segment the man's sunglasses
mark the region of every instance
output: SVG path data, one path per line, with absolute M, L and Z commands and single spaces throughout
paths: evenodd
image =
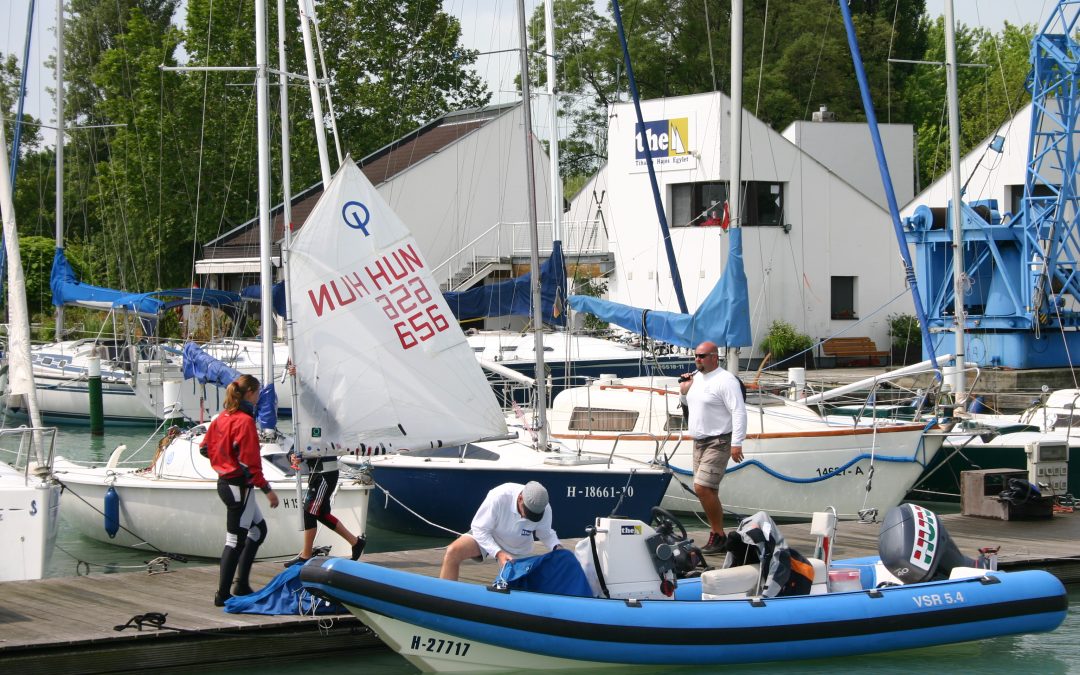
M 695 353 L 694 355 L 696 359 L 704 359 L 710 356 L 715 356 L 718 354 L 716 353 L 705 353 L 703 354 L 699 353 Z

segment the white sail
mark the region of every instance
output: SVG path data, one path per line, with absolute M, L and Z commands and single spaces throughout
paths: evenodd
M 450 445 L 507 433 L 504 418 L 492 392 L 462 332 L 446 304 L 412 235 L 350 158 L 345 159 L 290 248 L 287 274 L 291 291 L 294 328 L 293 358 L 299 382 L 297 445 L 305 454 L 334 453 L 381 445 L 392 449 Z

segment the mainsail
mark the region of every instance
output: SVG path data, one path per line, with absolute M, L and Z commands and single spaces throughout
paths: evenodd
M 504 418 L 485 377 L 436 284 L 413 236 L 351 159 L 347 157 L 290 247 L 287 275 L 291 289 L 294 336 L 292 352 L 299 383 L 297 445 L 306 454 L 347 451 L 380 444 L 390 448 L 413 448 L 456 444 L 507 433 Z
M 704 341 L 711 341 L 722 347 L 741 347 L 752 346 L 748 292 L 742 254 L 742 229 L 733 227 L 728 233 L 730 247 L 727 263 L 719 281 L 695 312 L 690 314 L 642 309 L 589 296 L 571 295 L 568 302 L 574 310 L 593 314 L 602 320 L 616 324 L 634 333 L 682 347 L 693 348 Z

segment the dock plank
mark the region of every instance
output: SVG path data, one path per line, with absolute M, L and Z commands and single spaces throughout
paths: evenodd
M 153 574 L 134 573 L 104 574 L 4 583 L 0 595 L 0 662 L 8 673 L 23 664 L 36 673 L 93 672 L 162 666 L 175 668 L 222 663 L 223 654 L 250 654 L 252 648 L 268 658 L 292 658 L 312 653 L 378 647 L 382 643 L 351 615 L 334 616 L 331 628 L 319 627 L 323 621 L 315 617 L 227 614 L 211 602 L 217 583 L 217 567 L 207 564 Z M 949 514 L 939 518 L 964 554 L 974 557 L 981 546 L 1000 546 L 999 559 L 1003 568 L 1045 567 L 1068 583 L 1080 582 L 1080 515 L 1061 514 L 1044 521 L 1000 521 Z M 876 554 L 881 523 L 840 522 L 833 548 L 834 559 Z M 364 561 L 429 576 L 437 576 L 445 548 L 425 549 L 367 554 Z M 789 545 L 810 554 L 815 544 L 807 523 L 780 524 Z M 489 584 L 498 573 L 495 563 L 466 562 L 461 569 L 462 581 Z M 118 631 L 113 628 L 152 611 L 168 615 L 164 626 Z M 259 589 L 282 570 L 280 562 L 261 562 L 252 567 L 252 586 Z M 700 545 L 709 534 L 695 521 L 688 534 Z M 567 537 L 562 543 L 571 549 L 579 539 Z M 720 565 L 723 556 L 709 556 L 709 564 Z

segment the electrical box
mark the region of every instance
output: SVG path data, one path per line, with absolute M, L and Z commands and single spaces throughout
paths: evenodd
M 1068 466 L 1069 448 L 1066 442 L 1044 442 L 1027 443 L 1025 447 L 1028 469 L 1028 480 L 1039 487 L 1043 496 L 1061 496 L 1066 494 L 1068 490 Z

